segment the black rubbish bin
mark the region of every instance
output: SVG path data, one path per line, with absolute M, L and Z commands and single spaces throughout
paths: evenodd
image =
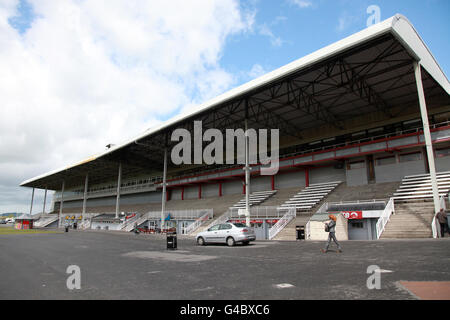
M 305 238 L 305 227 L 303 226 L 296 226 L 296 240 L 304 240 Z
M 66 225 L 65 228 L 65 232 L 68 232 L 69 230 L 69 226 Z
M 176 232 L 171 232 L 173 233 L 167 233 L 167 249 L 173 250 L 177 249 L 177 237 Z

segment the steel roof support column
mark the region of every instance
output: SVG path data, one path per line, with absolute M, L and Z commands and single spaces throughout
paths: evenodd
M 246 223 L 247 227 L 250 227 L 250 206 L 249 202 L 250 188 L 250 171 L 251 169 L 249 165 L 249 138 L 247 134 L 248 126 L 248 122 L 246 118 L 245 120 L 245 168 L 244 166 L 245 174 L 245 200 L 246 210 L 245 214 L 246 218 Z
M 165 214 L 166 194 L 166 187 L 167 167 L 167 147 L 165 147 L 164 150 L 164 166 L 163 173 L 162 192 L 162 196 L 161 215 L 161 232 L 164 228 L 165 222 L 164 220 L 165 218 Z
M 83 205 L 82 212 L 83 218 L 86 212 L 87 197 L 88 189 L 88 184 L 89 176 L 90 175 L 86 174 L 85 181 L 84 193 L 83 198 Z
M 61 222 L 60 218 L 61 218 L 62 213 L 63 209 L 64 197 L 65 181 L 63 179 L 61 193 L 60 208 L 58 216 L 58 226 L 60 226 Z
M 115 218 L 117 219 L 119 218 L 120 202 L 121 181 L 122 179 L 122 163 L 120 162 L 119 164 L 118 177 L 117 194 L 116 199 L 116 203 Z
M 34 199 L 35 188 L 33 186 L 32 193 L 30 208 L 30 215 L 32 215 L 32 211 Z
M 46 201 L 47 197 L 47 188 L 46 186 L 44 196 L 43 207 L 42 214 L 45 214 Z
M 419 62 L 414 61 L 414 66 L 415 76 L 418 94 L 421 116 L 423 124 L 423 128 L 425 140 L 425 144 L 427 152 L 428 164 L 429 168 L 433 194 L 433 200 L 436 214 L 440 209 L 439 192 L 437 184 L 435 165 L 431 136 L 429 127 L 428 116 L 425 97 L 423 87 L 421 72 L 421 67 Z

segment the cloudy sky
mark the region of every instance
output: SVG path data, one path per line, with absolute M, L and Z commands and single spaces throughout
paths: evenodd
M 398 12 L 406 15 L 415 26 L 441 65 L 445 73 L 449 74 L 450 2 L 446 0 L 413 1 L 407 0 L 392 1 L 270 0 L 160 0 L 0 0 L 0 212 L 28 212 L 31 189 L 17 187 L 22 181 L 74 162 L 103 151 L 107 143 L 120 143 L 206 100 L 365 28 L 368 15 L 365 9 L 372 4 L 380 6 L 382 21 Z M 34 213 L 42 209 L 43 191 L 37 190 Z

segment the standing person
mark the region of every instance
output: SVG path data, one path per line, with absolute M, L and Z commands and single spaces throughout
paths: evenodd
M 448 228 L 447 219 L 446 213 L 445 213 L 444 209 L 441 209 L 437 214 L 437 218 L 439 222 L 441 229 L 441 237 L 443 237 L 445 236 L 445 232 Z
M 329 232 L 326 248 L 320 250 L 324 253 L 328 252 L 328 250 L 332 240 L 334 241 L 338 248 L 338 253 L 342 253 L 342 249 L 339 243 L 336 238 L 335 234 L 336 230 L 335 231 L 336 225 L 336 223 L 337 217 L 331 214 L 330 213 L 329 217 L 331 221 L 329 223 L 325 223 L 325 231 Z

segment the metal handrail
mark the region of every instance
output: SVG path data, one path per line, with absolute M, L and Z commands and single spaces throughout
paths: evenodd
M 197 219 L 205 212 L 211 213 L 212 215 L 212 209 L 199 209 L 177 210 L 167 210 L 166 208 L 166 213 L 170 214 L 172 219 L 192 219 L 196 220 Z M 161 217 L 161 211 L 150 211 L 144 214 L 148 219 L 160 219 Z
M 197 219 L 197 220 L 190 224 L 185 228 L 183 228 L 183 234 L 190 234 L 192 233 L 200 227 L 200 226 L 211 218 L 212 218 L 212 214 L 211 212 L 207 212 L 202 216 Z
M 216 219 L 211 222 L 206 228 L 208 228 L 214 225 L 224 223 L 228 220 L 229 220 L 231 214 L 231 210 L 227 210 L 226 212 Z
M 296 217 L 296 210 L 293 208 L 289 208 L 287 213 L 275 224 L 269 229 L 269 240 L 271 240 L 289 223 Z
M 377 237 L 377 239 L 379 239 L 384 230 L 387 223 L 390 219 L 391 214 L 395 214 L 395 207 L 394 198 L 390 198 L 390 199 L 383 212 L 379 218 L 376 225 Z
M 250 217 L 253 218 L 261 218 L 265 219 L 270 218 L 280 218 L 284 216 L 285 215 L 285 211 L 291 209 L 290 207 L 289 207 L 285 209 L 280 209 L 279 207 L 269 206 L 263 206 L 261 207 L 254 207 L 250 208 Z M 233 218 L 242 218 L 239 214 L 239 208 L 230 208 L 229 213 L 229 219 Z
M 127 229 L 127 231 L 129 231 L 127 227 L 131 225 L 135 222 L 140 218 L 142 217 L 142 215 L 138 213 L 136 213 L 134 214 L 136 215 L 129 219 L 126 219 L 126 216 L 124 221 L 120 227 L 121 230 Z

